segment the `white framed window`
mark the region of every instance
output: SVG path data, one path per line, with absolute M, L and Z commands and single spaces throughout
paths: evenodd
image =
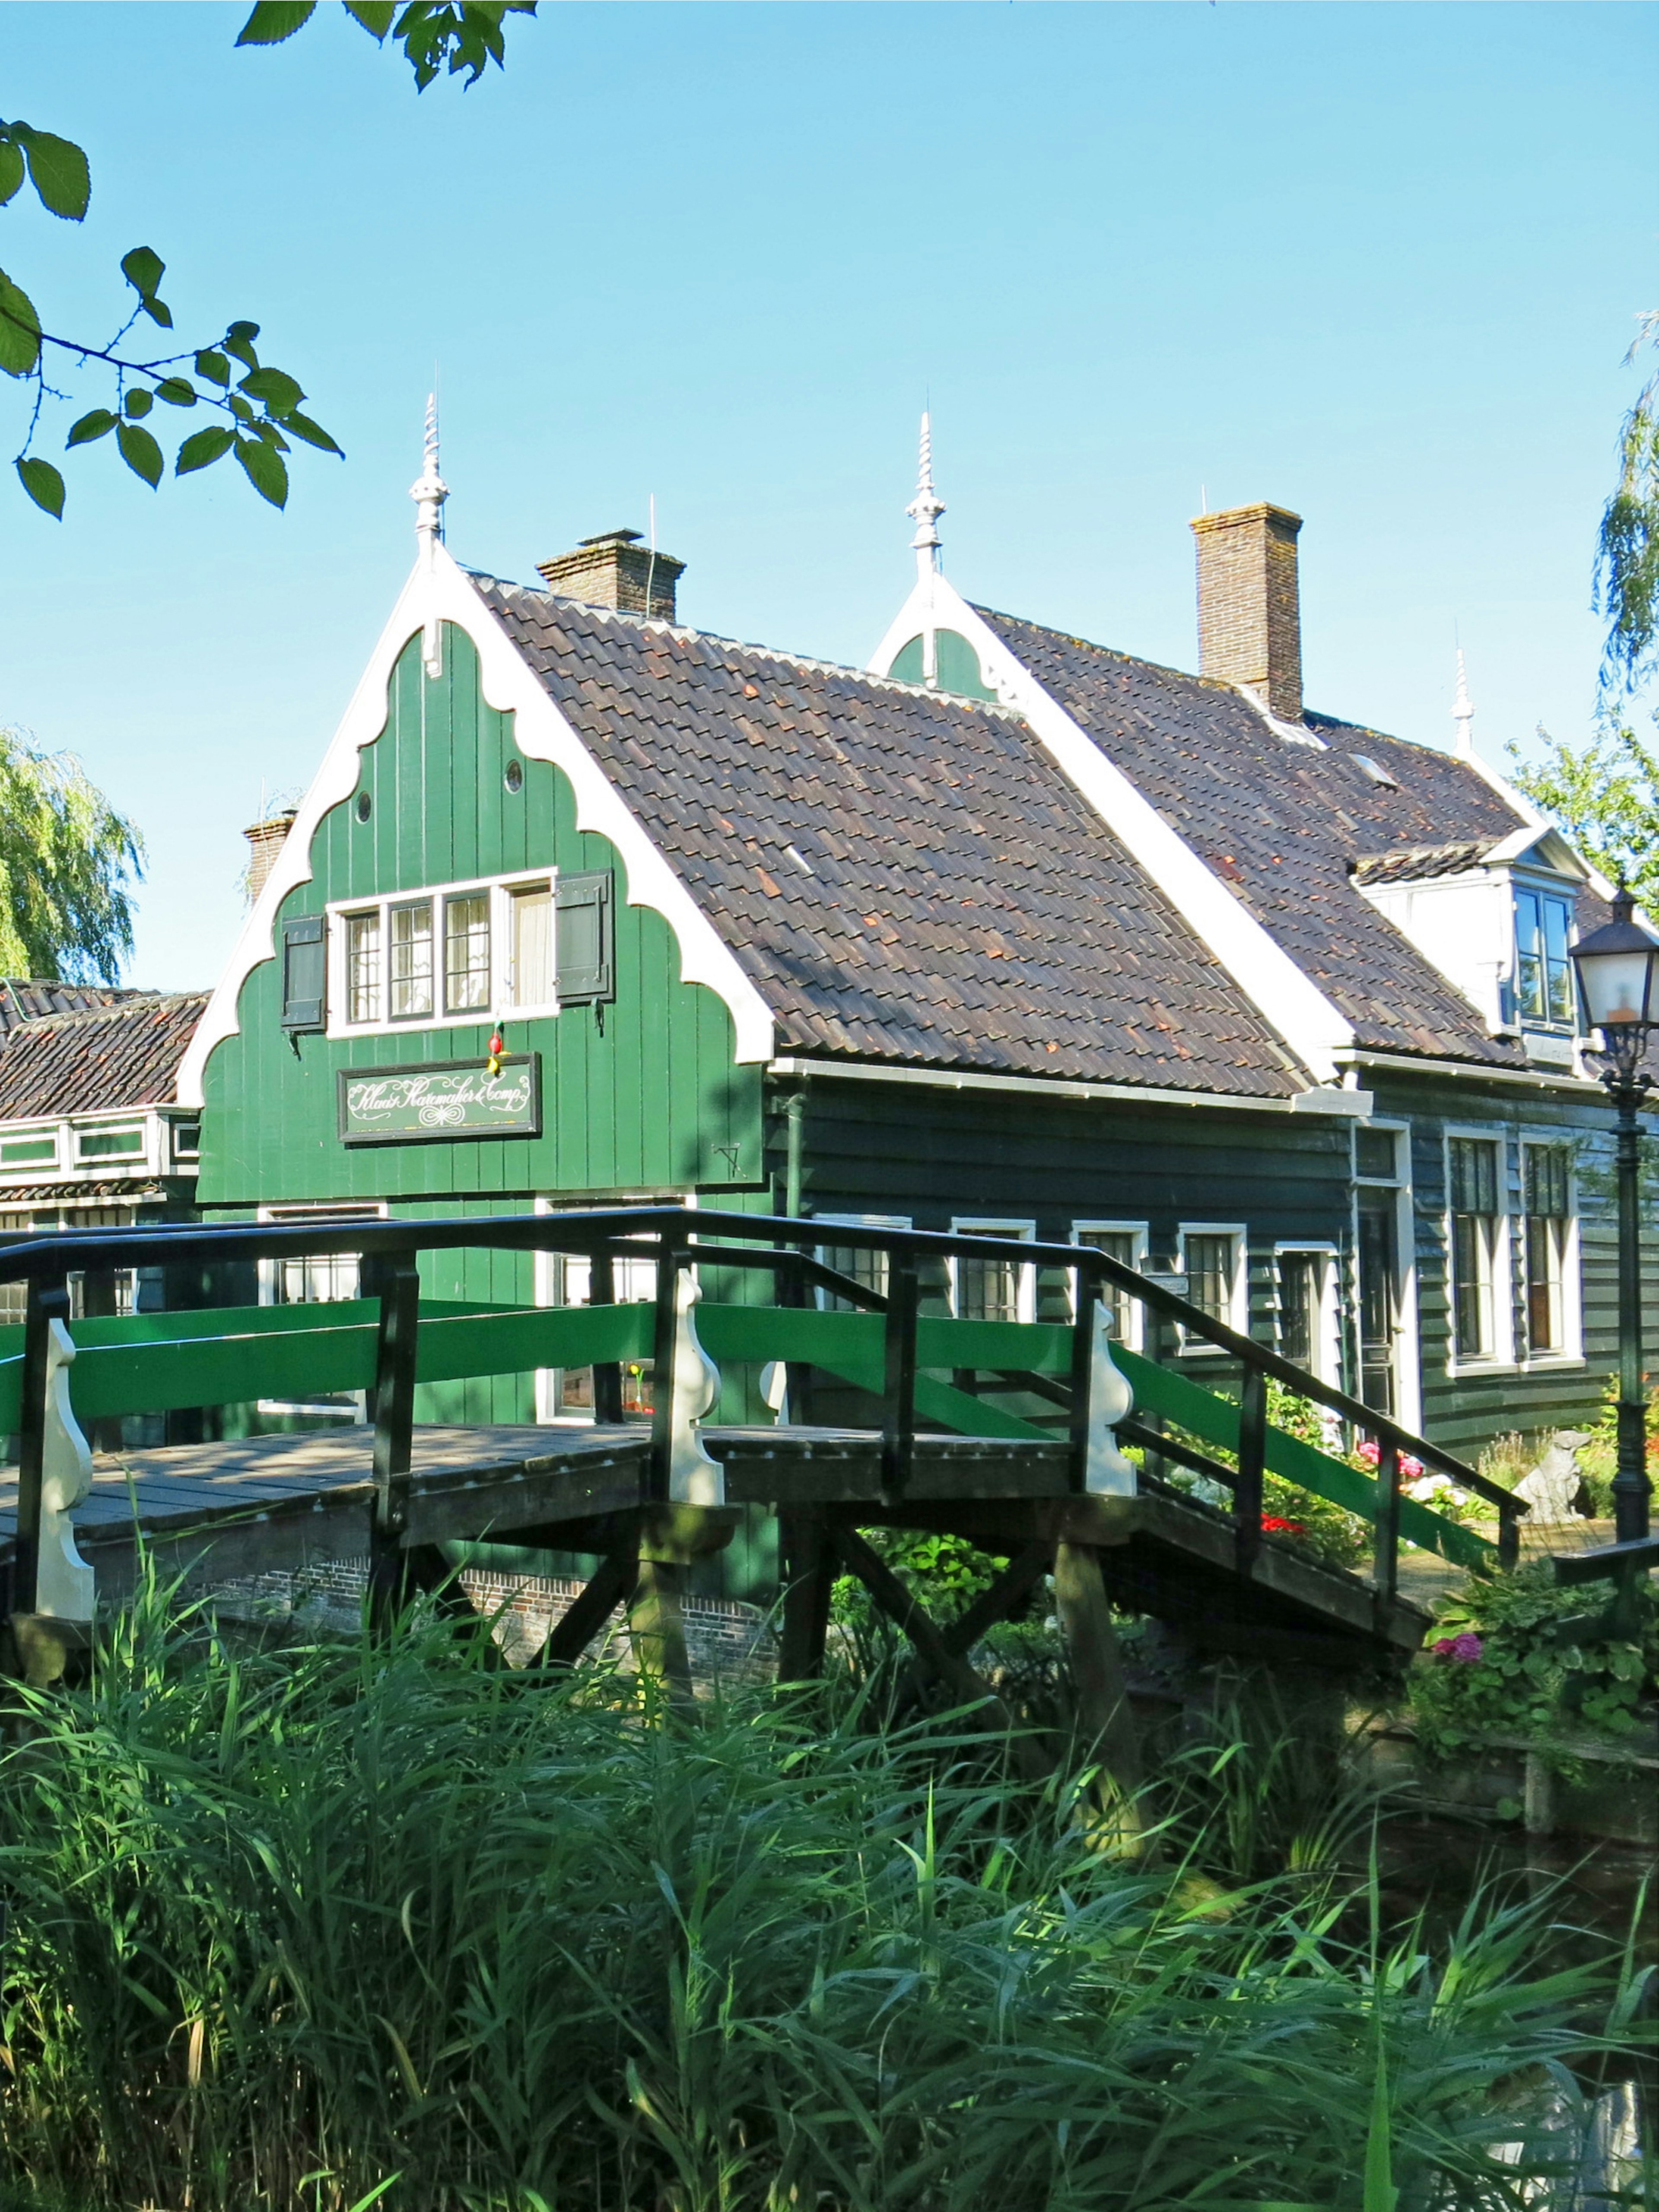
M 0 1130 L 0 1170 L 38 1174 L 55 1169 L 58 1159 L 58 1130 L 54 1124 L 30 1127 L 14 1125 Z
M 354 1301 L 361 1295 L 359 1255 L 350 1253 L 262 1259 L 258 1264 L 259 1303 L 263 1305 L 295 1305 Z M 383 1201 L 261 1206 L 258 1218 L 262 1223 L 332 1224 L 387 1218 L 388 1208 Z M 261 1400 L 256 1408 L 261 1414 L 330 1417 L 342 1421 L 360 1423 L 367 1419 L 366 1393 L 358 1391 L 299 1401 Z
M 1571 1030 L 1575 1021 L 1574 992 L 1569 954 L 1572 914 L 1571 896 L 1518 884 L 1515 887 L 1516 1009 L 1523 1023 Z
M 200 1121 L 192 1118 L 172 1121 L 170 1127 L 170 1144 L 171 1156 L 173 1161 L 196 1163 L 200 1158 Z
M 78 1164 L 100 1164 L 106 1161 L 128 1161 L 143 1158 L 146 1152 L 146 1131 L 143 1123 L 134 1123 L 77 1127 L 75 1131 L 76 1157 Z
M 1069 1241 L 1099 1251 L 1138 1272 L 1146 1272 L 1149 1258 L 1149 1224 L 1117 1220 L 1079 1220 L 1073 1223 Z M 1142 1350 L 1145 1334 L 1145 1307 L 1127 1291 L 1108 1284 L 1103 1286 L 1103 1297 L 1112 1318 L 1115 1340 L 1133 1350 Z
M 1582 1360 L 1582 1292 L 1577 1195 L 1571 1145 L 1559 1139 L 1522 1139 L 1521 1189 L 1521 1240 L 1526 1360 L 1528 1364 L 1578 1362 Z
M 543 1425 L 592 1425 L 596 1418 L 592 1367 L 538 1370 L 536 1376 L 536 1418 Z M 535 1303 L 548 1307 L 586 1306 L 592 1302 L 592 1262 L 587 1255 L 542 1250 L 536 1254 Z M 613 1294 L 615 1304 L 655 1303 L 657 1265 L 652 1257 L 623 1255 L 613 1258 Z M 622 1376 L 623 1414 L 643 1417 L 650 1413 L 650 1361 L 625 1363 Z M 566 1210 L 568 1200 L 538 1198 L 534 1211 L 542 1216 Z M 658 1203 L 651 1194 L 616 1199 L 617 1205 Z
M 1179 1224 L 1177 1234 L 1177 1270 L 1188 1278 L 1187 1299 L 1208 1316 L 1243 1334 L 1247 1328 L 1246 1231 L 1243 1224 L 1200 1222 Z M 1182 1350 L 1193 1355 L 1221 1352 L 1204 1338 L 1182 1331 Z
M 1328 1242 L 1284 1243 L 1275 1246 L 1278 1348 L 1282 1354 L 1325 1382 L 1334 1380 L 1339 1370 L 1338 1249 Z
M 1019 1261 L 1012 1253 L 1008 1257 L 952 1257 L 947 1264 L 951 1310 L 957 1318 L 1030 1322 L 1036 1315 L 1036 1270 L 1030 1263 Z M 975 1218 L 957 1218 L 951 1224 L 953 1232 L 1005 1239 L 1013 1243 L 1033 1241 L 1036 1234 L 1036 1221 Z
M 817 1260 L 881 1297 L 888 1295 L 889 1255 L 878 1249 L 830 1242 L 817 1247 Z M 814 1215 L 815 1223 L 828 1228 L 841 1225 L 900 1231 L 912 1227 L 911 1218 L 886 1215 L 838 1213 Z M 815 1293 L 817 1306 L 825 1310 L 860 1310 L 852 1300 L 818 1285 Z
M 506 1015 L 549 1015 L 557 1012 L 554 877 L 548 870 L 332 903 L 326 908 L 329 941 L 328 1034 L 338 1036 L 471 1024 Z
M 1451 1370 L 1512 1364 L 1513 1352 L 1509 1229 L 1506 1200 L 1506 1145 L 1504 1133 L 1488 1129 L 1449 1130 L 1446 1134 L 1447 1229 Z

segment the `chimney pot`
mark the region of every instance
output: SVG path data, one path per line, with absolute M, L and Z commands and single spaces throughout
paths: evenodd
M 1298 723 L 1303 715 L 1297 550 L 1301 517 L 1282 507 L 1263 502 L 1200 516 L 1191 522 L 1195 542 L 1201 675 L 1258 690 L 1275 718 Z
M 251 849 L 246 879 L 249 905 L 257 902 L 296 817 L 297 809 L 287 809 L 248 827 L 243 833 Z
M 673 556 L 647 548 L 637 532 L 623 528 L 584 539 L 572 550 L 537 565 L 550 592 L 590 605 L 672 623 L 676 620 L 676 587 L 685 564 Z

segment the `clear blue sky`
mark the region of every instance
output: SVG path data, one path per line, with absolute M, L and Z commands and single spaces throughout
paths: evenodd
M 1447 740 L 1455 623 L 1468 653 L 1481 746 L 1588 726 L 1599 639 L 1588 600 L 1594 531 L 1633 375 L 1620 367 L 1638 309 L 1655 303 L 1659 13 L 1648 5 L 1162 4 L 562 4 L 510 27 L 507 73 L 425 93 L 335 9 L 280 50 L 234 52 L 243 5 L 9 5 L 3 9 L 0 111 L 77 138 L 94 158 L 94 212 L 81 233 L 16 204 L 0 214 L 0 261 L 63 325 L 106 329 L 127 247 L 154 245 L 185 333 L 252 317 L 349 456 L 303 462 L 286 517 L 265 508 L 228 468 L 150 494 L 101 447 L 68 459 L 71 504 L 61 526 L 0 499 L 0 718 L 75 750 L 150 841 L 133 980 L 172 987 L 211 981 L 239 920 L 240 832 L 261 800 L 309 778 L 413 556 L 410 484 L 434 360 L 441 366 L 451 546 L 461 560 L 513 575 L 596 530 L 643 524 L 654 493 L 661 545 L 688 562 L 681 608 L 700 627 L 861 661 L 904 591 L 916 413 L 932 392 L 948 570 L 969 595 L 1155 659 L 1194 664 L 1189 515 L 1265 496 L 1300 511 L 1309 702 L 1433 744 Z

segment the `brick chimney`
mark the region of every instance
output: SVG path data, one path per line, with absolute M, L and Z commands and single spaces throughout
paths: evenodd
M 685 563 L 659 551 L 653 553 L 641 543 L 640 532 L 624 528 L 580 541 L 576 549 L 537 565 L 550 591 L 592 605 L 605 607 L 672 623 L 676 617 L 676 586 Z
M 254 904 L 259 896 L 296 817 L 296 809 L 286 809 L 247 828 L 243 833 L 251 850 L 245 881 L 249 905 Z
M 1301 721 L 1303 708 L 1297 541 L 1302 518 L 1289 511 L 1266 502 L 1203 515 L 1191 521 L 1196 545 L 1198 614 L 1201 675 L 1224 682 L 1245 684 L 1260 692 L 1273 715 L 1289 723 Z

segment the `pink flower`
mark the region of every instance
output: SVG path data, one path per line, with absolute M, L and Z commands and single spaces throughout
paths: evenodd
M 1399 1471 L 1401 1480 L 1409 1481 L 1420 1478 L 1425 1473 L 1423 1462 L 1413 1455 L 1402 1452 L 1399 1457 Z M 1360 1443 L 1357 1449 L 1357 1455 L 1369 1466 L 1375 1468 L 1380 1463 L 1381 1449 L 1376 1441 L 1368 1439 Z
M 1437 1659 L 1449 1660 L 1468 1664 L 1477 1663 L 1483 1658 L 1484 1648 L 1482 1638 L 1477 1634 L 1465 1631 L 1455 1637 L 1439 1639 L 1433 1647 L 1434 1655 Z

